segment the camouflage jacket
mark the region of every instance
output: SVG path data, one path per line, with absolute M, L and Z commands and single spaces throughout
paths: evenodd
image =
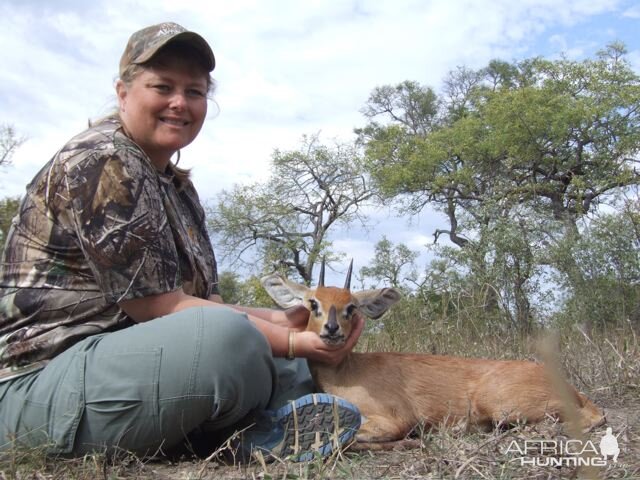
M 215 258 L 205 226 L 205 215 L 191 181 L 180 182 L 173 175 L 158 172 L 143 151 L 125 135 L 116 119 L 106 119 L 70 140 L 44 167 L 27 187 L 26 195 L 9 232 L 0 266 L 0 382 L 42 367 L 50 359 L 81 339 L 93 334 L 125 328 L 134 322 L 118 307 L 118 301 L 173 291 L 182 287 L 186 293 L 203 298 L 218 292 Z

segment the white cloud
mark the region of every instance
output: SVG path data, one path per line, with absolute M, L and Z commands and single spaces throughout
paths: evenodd
M 629 18 L 636 19 L 640 19 L 640 5 L 633 5 L 633 6 L 624 11 L 623 16 Z

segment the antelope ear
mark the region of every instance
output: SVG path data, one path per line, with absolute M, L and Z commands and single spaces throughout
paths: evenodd
M 383 289 L 354 292 L 352 294 L 358 301 L 360 310 L 367 318 L 376 319 L 380 317 L 393 305 L 400 300 L 401 294 L 396 290 L 392 288 L 383 288 Z
M 273 274 L 265 276 L 261 279 L 261 283 L 267 292 L 276 303 L 281 307 L 286 309 L 301 304 L 307 291 L 309 290 L 308 287 L 291 282 L 285 279 L 278 274 Z

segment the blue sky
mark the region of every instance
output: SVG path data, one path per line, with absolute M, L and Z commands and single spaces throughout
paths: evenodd
M 194 180 L 203 201 L 214 197 L 223 187 L 263 180 L 267 175 L 272 150 L 296 148 L 302 135 L 319 132 L 326 143 L 351 140 L 353 129 L 366 123 L 359 112 L 374 87 L 413 79 L 437 89 L 448 71 L 462 65 L 478 69 L 494 58 L 512 60 L 540 55 L 553 58 L 563 54 L 578 59 L 590 56 L 616 39 L 626 44 L 633 67 L 640 72 L 640 3 L 626 0 L 493 0 L 489 1 L 431 0 L 309 1 L 289 0 L 147 0 L 55 0 L 4 0 L 0 5 L 0 36 L 2 67 L 0 71 L 0 123 L 10 123 L 29 140 L 15 154 L 13 165 L 0 174 L 0 197 L 21 195 L 27 182 L 64 142 L 87 125 L 87 120 L 106 114 L 115 104 L 113 89 L 119 57 L 131 32 L 160 21 L 175 21 L 207 37 L 216 54 L 218 90 L 205 127 L 196 141 L 182 152 L 181 164 L 193 168 Z M 432 231 L 440 219 L 429 213 L 409 224 L 376 211 L 371 218 L 377 222 L 368 234 L 356 229 L 336 235 L 334 246 L 356 260 L 356 269 L 368 263 L 375 243 L 383 234 L 416 250 L 432 240 Z

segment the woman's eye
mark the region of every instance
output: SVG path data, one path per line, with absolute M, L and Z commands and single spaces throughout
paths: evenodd
M 197 89 L 191 89 L 187 91 L 187 93 L 188 95 L 194 97 L 202 97 L 206 96 L 205 92 Z
M 170 91 L 170 87 L 168 85 L 164 84 L 155 84 L 157 85 L 153 85 L 153 88 L 157 90 L 158 92 L 163 93 L 167 93 Z

